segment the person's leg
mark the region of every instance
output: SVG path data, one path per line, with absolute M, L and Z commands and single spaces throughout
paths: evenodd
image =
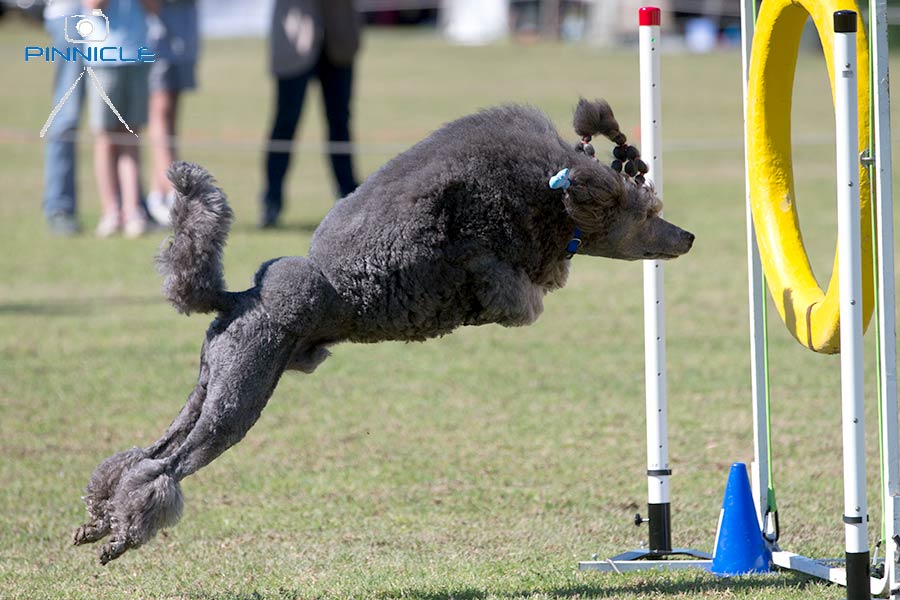
M 118 67 L 93 67 L 94 77 L 86 75 L 82 82 L 87 84 L 88 105 L 94 142 L 94 173 L 101 204 L 101 216 L 95 231 L 96 235 L 103 238 L 111 236 L 119 230 L 120 223 L 119 204 L 119 184 L 117 170 L 116 132 L 122 127 L 119 121 L 106 104 L 103 97 L 104 93 L 116 107 L 121 107 L 123 102 L 121 79 Z
M 179 94 L 177 90 L 151 77 L 151 88 L 148 111 L 148 130 L 150 139 L 152 162 L 150 189 L 146 201 L 146 210 L 155 222 L 163 226 L 169 226 L 172 205 L 169 201 L 171 194 L 171 187 L 166 175 L 168 168 L 176 159 L 175 136 L 175 127 Z
M 154 221 L 164 226 L 170 225 L 170 215 L 174 200 L 174 194 L 167 177 L 167 172 L 172 163 L 177 159 L 177 125 L 180 101 L 183 92 L 196 88 L 195 62 L 189 61 L 176 63 L 158 60 L 150 65 L 149 74 L 149 85 L 150 89 L 148 131 L 151 138 L 152 158 L 151 187 L 147 199 L 147 210 Z M 182 5 L 166 4 L 166 10 L 171 12 Z
M 64 235 L 77 233 L 78 228 L 76 217 L 77 203 L 76 176 L 76 139 L 85 86 L 87 82 L 82 79 L 59 110 L 46 134 L 44 158 L 44 184 L 43 211 L 53 231 Z M 52 106 L 56 107 L 82 72 L 83 66 L 80 60 L 70 62 L 61 60 L 55 62 L 55 68 Z M 64 37 L 64 18 L 48 20 L 47 30 L 55 47 L 64 47 L 66 43 Z
M 168 193 L 171 187 L 166 175 L 168 168 L 176 158 L 175 143 L 175 127 L 179 95 L 177 91 L 169 89 L 158 89 L 151 92 L 149 100 L 149 112 L 148 131 L 150 139 L 152 162 L 153 166 L 151 178 L 150 191 L 162 195 Z
M 114 140 L 115 131 L 94 130 L 94 171 L 101 202 L 102 215 L 96 230 L 97 237 L 109 237 L 117 231 L 119 226 L 119 217 L 118 196 L 119 184 L 117 172 L 117 146 Z
M 123 215 L 123 231 L 126 237 L 133 238 L 144 234 L 147 229 L 147 220 L 141 200 L 140 163 L 140 148 L 137 136 L 142 128 L 146 127 L 148 120 L 148 101 L 149 91 L 148 78 L 149 70 L 146 65 L 137 64 L 119 67 L 123 74 L 123 81 L 126 86 L 122 111 L 125 118 L 135 132 L 135 136 L 121 134 L 119 146 L 117 150 L 117 171 L 120 187 L 120 192 Z
M 144 232 L 146 224 L 140 204 L 139 168 L 136 161 L 138 138 L 127 131 L 120 118 L 126 122 L 133 132 L 138 132 L 147 123 L 147 72 L 145 66 L 140 64 L 114 67 L 94 67 L 96 81 L 92 81 L 89 94 L 89 104 L 92 126 L 95 133 L 95 173 L 104 213 L 96 232 L 99 237 L 107 237 L 117 231 L 120 224 L 119 206 L 120 200 L 124 211 L 126 233 L 132 237 Z M 104 102 L 104 94 L 116 108 L 118 115 Z M 134 232 L 135 218 L 139 218 L 139 231 Z
M 125 237 L 138 237 L 146 232 L 146 220 L 140 202 L 140 166 L 139 145 L 130 143 L 125 143 L 117 146 L 117 160 L 116 164 L 121 198 Z
M 293 139 L 302 110 L 310 72 L 305 72 L 293 77 L 277 79 L 276 113 L 269 140 L 276 147 L 270 146 L 266 155 L 266 188 L 263 195 L 263 214 L 261 227 L 269 227 L 275 225 L 283 205 L 283 182 L 289 166 L 291 149 L 287 147 Z
M 318 64 L 317 72 L 321 85 L 329 134 L 329 143 L 339 143 L 342 147 L 330 152 L 330 160 L 335 180 L 341 197 L 347 196 L 355 190 L 358 185 L 353 172 L 350 125 L 353 76 L 353 65 L 341 66 L 333 64 L 324 53 Z

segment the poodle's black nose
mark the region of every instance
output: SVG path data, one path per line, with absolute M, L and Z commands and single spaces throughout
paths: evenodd
M 682 234 L 682 238 L 684 239 L 688 249 L 690 249 L 695 239 L 695 235 L 689 232 L 685 231 Z

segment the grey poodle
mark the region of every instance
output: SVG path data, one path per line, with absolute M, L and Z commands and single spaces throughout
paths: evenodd
M 173 165 L 168 174 L 178 195 L 172 212 L 174 236 L 157 257 L 166 296 L 181 313 L 217 312 L 202 346 L 198 381 L 179 415 L 154 445 L 119 452 L 103 461 L 92 474 L 84 498 L 90 519 L 74 533 L 75 545 L 110 537 L 98 554 L 104 564 L 141 545 L 180 518 L 183 502 L 179 483 L 241 440 L 256 422 L 285 370 L 312 371 L 329 356 L 328 347 L 340 342 L 419 341 L 446 334 L 463 325 L 499 324 L 516 327 L 533 323 L 541 313 L 543 295 L 564 286 L 573 253 L 629 260 L 676 257 L 689 251 L 695 236 L 660 218 L 661 203 L 651 187 L 594 160 L 590 136 L 604 134 L 628 154 L 627 172 L 645 171 L 634 148 L 627 145 L 607 102 L 580 100 L 575 112 L 574 127 L 583 140 L 574 146 L 562 140 L 547 117 L 536 109 L 518 106 L 495 107 L 449 123 L 375 172 L 356 192 L 337 202 L 314 233 L 308 257 L 279 257 L 261 265 L 252 288 L 241 292 L 226 292 L 221 256 L 233 215 L 222 192 L 203 168 L 186 162 Z

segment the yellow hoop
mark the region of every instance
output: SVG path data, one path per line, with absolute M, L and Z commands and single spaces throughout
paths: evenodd
M 796 208 L 791 155 L 791 111 L 793 82 L 800 39 L 807 15 L 811 16 L 819 33 L 833 89 L 833 47 L 832 14 L 839 10 L 859 10 L 853 0 L 764 0 L 758 17 L 751 54 L 748 91 L 748 170 L 751 208 L 762 265 L 776 306 L 789 331 L 803 345 L 817 352 L 830 354 L 840 352 L 838 262 L 837 253 L 827 292 L 822 291 L 815 280 L 803 242 Z M 869 179 L 867 169 L 860 168 L 860 185 L 863 306 L 863 327 L 867 327 L 873 308 L 872 229 L 870 211 Z M 863 74 L 858 76 L 859 148 L 867 148 L 869 143 L 869 82 L 863 66 Z M 857 65 L 868 66 L 868 51 L 864 27 L 858 16 Z

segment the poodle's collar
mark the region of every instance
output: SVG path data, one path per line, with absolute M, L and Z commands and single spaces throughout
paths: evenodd
M 563 168 L 550 178 L 548 186 L 552 189 L 561 189 L 567 191 L 571 184 L 568 168 Z M 566 259 L 571 259 L 577 252 L 582 243 L 582 234 L 579 228 L 576 227 L 569 242 L 566 247 Z
M 582 233 L 580 229 L 576 227 L 573 232 L 571 239 L 566 247 L 566 259 L 570 259 L 576 254 L 582 243 Z

